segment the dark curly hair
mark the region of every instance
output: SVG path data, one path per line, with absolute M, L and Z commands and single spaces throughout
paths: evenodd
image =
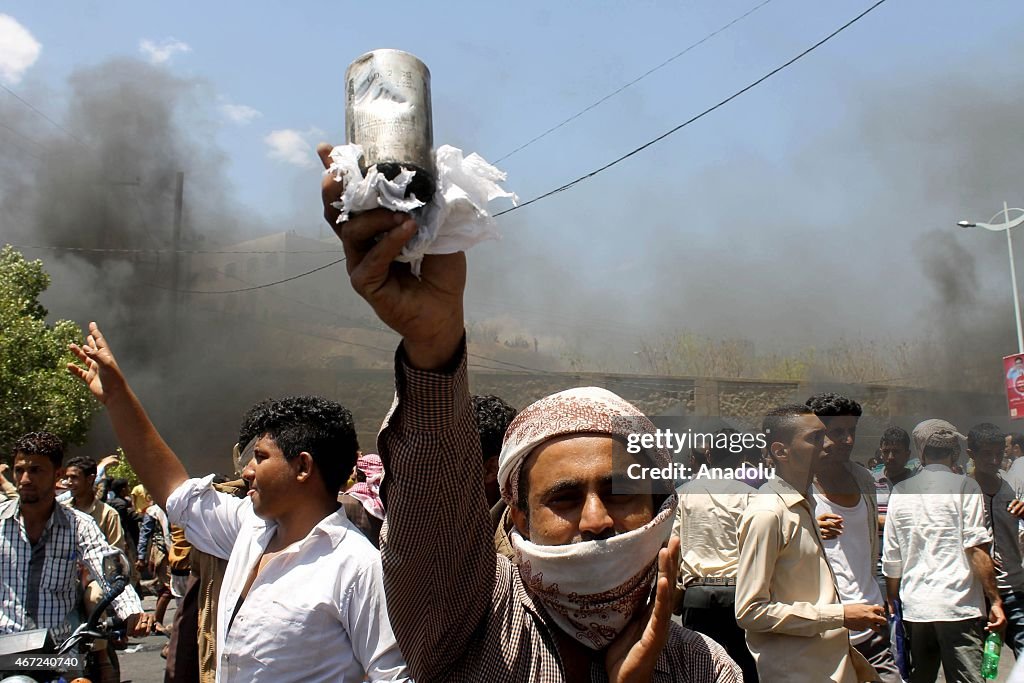
M 65 469 L 73 467 L 80 469 L 85 476 L 96 476 L 98 469 L 97 461 L 93 458 L 88 456 L 76 456 L 67 462 Z
M 982 446 L 992 444 L 999 444 L 1002 448 L 1005 444 L 1006 433 L 1001 430 L 997 425 L 990 423 L 981 423 L 972 427 L 967 434 L 967 446 L 971 451 L 976 453 Z
M 319 470 L 329 494 L 334 497 L 350 475 L 355 464 L 359 447 L 351 412 L 336 402 L 317 396 L 299 396 L 266 400 L 252 407 L 244 417 L 239 430 L 239 442 L 243 448 L 255 437 L 266 435 L 272 438 L 287 459 L 294 459 L 303 451 L 310 453 Z
M 911 438 L 908 432 L 904 429 L 898 426 L 893 425 L 888 427 L 883 433 L 880 439 L 880 447 L 887 445 L 898 446 L 909 452 L 911 444 Z
M 481 445 L 482 454 L 485 461 L 500 454 L 504 436 L 510 423 L 516 416 L 518 411 L 499 397 L 491 395 L 473 395 L 472 399 Z
M 48 432 L 32 432 L 22 436 L 15 441 L 12 450 L 13 457 L 22 454 L 28 456 L 47 456 L 53 464 L 55 469 L 60 467 L 64 459 L 63 442 L 55 435 Z
M 832 392 L 824 392 L 812 396 L 804 403 L 819 417 L 826 417 L 849 416 L 860 417 L 862 413 L 862 407 L 857 401 L 842 395 Z

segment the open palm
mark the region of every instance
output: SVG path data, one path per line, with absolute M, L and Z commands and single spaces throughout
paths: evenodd
M 82 364 L 68 363 L 67 368 L 70 373 L 81 380 L 101 403 L 105 404 L 113 389 L 123 386 L 124 381 L 115 359 L 96 323 L 92 322 L 89 327 L 90 332 L 84 345 L 70 344 L 69 348 Z

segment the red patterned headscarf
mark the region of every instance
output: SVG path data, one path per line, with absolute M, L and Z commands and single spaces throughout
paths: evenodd
M 385 517 L 385 511 L 379 493 L 380 487 L 384 474 L 383 462 L 377 454 L 366 454 L 359 457 L 356 464 L 357 469 L 363 472 L 366 478 L 364 482 L 358 482 L 348 489 L 346 493 L 359 500 L 368 513 L 382 521 Z
M 611 643 L 644 607 L 657 575 L 657 558 L 659 550 L 670 535 L 677 496 L 671 495 L 663 503 L 650 522 L 639 528 L 608 539 L 578 542 L 566 545 L 537 545 L 513 530 L 510 536 L 519 573 L 526 588 L 543 603 L 549 615 L 564 631 L 589 648 L 599 650 Z M 654 433 L 654 425 L 636 407 L 609 391 L 594 386 L 560 392 L 539 400 L 522 411 L 508 427 L 499 460 L 498 480 L 504 500 L 511 506 L 517 505 L 519 475 L 524 461 L 537 446 L 552 438 L 569 434 L 597 433 L 627 439 L 630 434 Z M 668 465 L 668 452 L 659 450 L 652 454 L 657 465 Z
M 627 439 L 631 433 L 654 433 L 655 427 L 639 409 L 612 392 L 598 387 L 582 387 L 559 392 L 538 400 L 519 413 L 507 430 L 499 460 L 498 481 L 503 498 L 509 506 L 515 506 L 518 498 L 519 474 L 523 463 L 533 449 L 549 439 L 569 434 L 591 433 L 604 434 Z M 654 455 L 658 465 L 669 465 L 669 457 L 667 451 L 659 450 Z

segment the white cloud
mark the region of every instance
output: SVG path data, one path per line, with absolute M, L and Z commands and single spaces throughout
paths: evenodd
M 41 51 L 41 45 L 28 30 L 12 17 L 5 14 L 0 14 L 0 80 L 13 85 L 19 83 L 25 71 L 35 63 Z
M 147 39 L 141 40 L 139 46 L 140 52 L 153 64 L 162 64 L 168 62 L 176 53 L 185 53 L 191 51 L 191 47 L 187 44 L 174 38 L 169 37 L 164 39 L 158 43 Z
M 304 133 L 293 129 L 282 129 L 273 131 L 264 138 L 265 143 L 270 147 L 269 154 L 270 158 L 297 166 L 306 167 L 315 166 L 316 154 L 313 146 L 307 138 L 317 133 L 316 129 Z
M 231 122 L 241 125 L 245 125 L 262 116 L 261 112 L 249 106 L 236 104 L 225 103 L 220 105 L 220 112 Z

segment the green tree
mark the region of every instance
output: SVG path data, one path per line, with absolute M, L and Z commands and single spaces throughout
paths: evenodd
M 129 484 L 132 488 L 141 483 L 138 476 L 126 459 L 122 448 L 118 447 L 117 452 L 119 459 L 117 464 L 110 466 L 106 469 L 106 476 L 115 479 L 121 478 L 127 480 Z
M 86 436 L 93 416 L 99 407 L 83 384 L 68 374 L 65 364 L 74 359 L 67 348 L 70 342 L 81 342 L 82 336 L 79 327 L 71 321 L 62 320 L 50 325 L 45 321 L 48 312 L 37 300 L 51 282 L 40 260 L 28 261 L 9 244 L 0 251 L 0 455 L 8 456 L 14 440 L 30 431 L 50 431 L 71 444 L 81 444 Z

